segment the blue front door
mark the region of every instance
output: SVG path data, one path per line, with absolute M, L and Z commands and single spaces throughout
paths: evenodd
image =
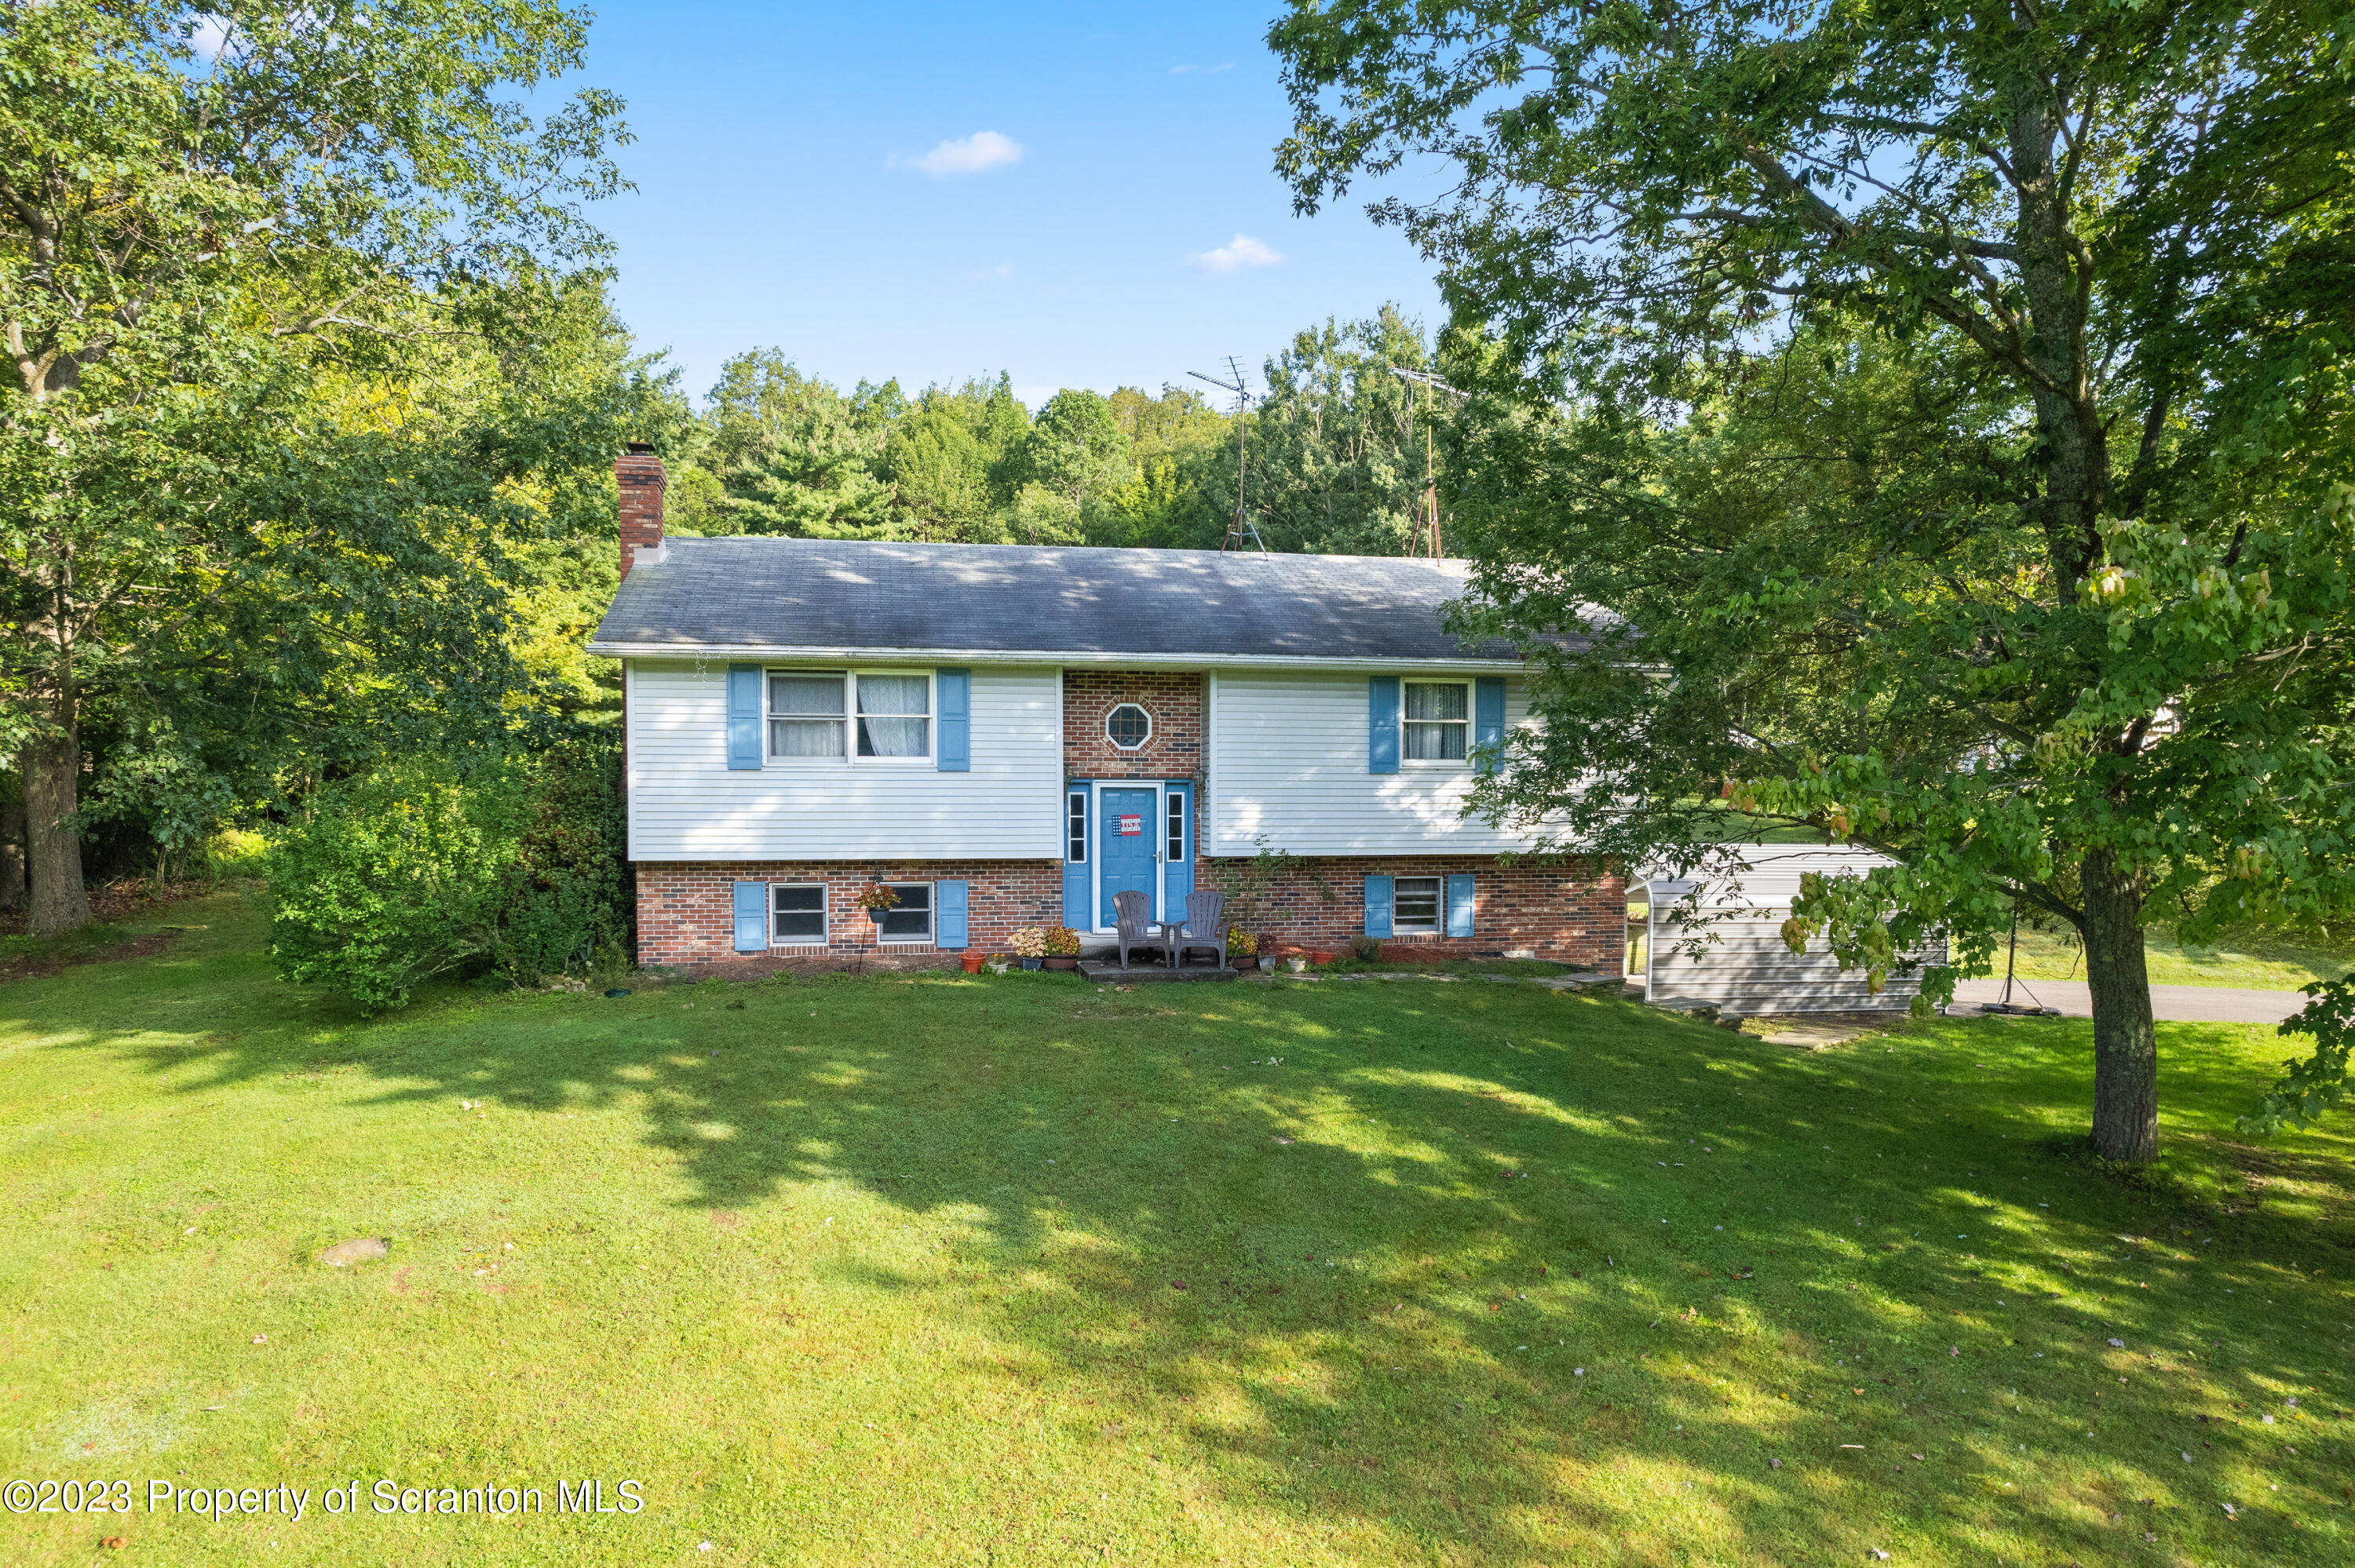
M 1101 791 L 1100 927 L 1110 927 L 1116 923 L 1114 895 L 1129 889 L 1145 893 L 1150 908 L 1157 900 L 1157 790 L 1148 789 L 1105 789 Z

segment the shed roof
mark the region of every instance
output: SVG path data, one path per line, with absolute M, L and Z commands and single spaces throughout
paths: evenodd
M 907 653 L 1174 662 L 1517 662 L 1516 651 L 1501 640 L 1468 646 L 1445 630 L 1442 609 L 1465 591 L 1468 569 L 1461 561 L 1148 549 L 957 545 L 761 537 L 671 537 L 663 560 L 635 566 L 623 581 L 590 648 L 606 655 Z

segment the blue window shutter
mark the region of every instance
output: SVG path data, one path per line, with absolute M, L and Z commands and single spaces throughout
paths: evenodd
M 1484 754 L 1479 762 L 1479 770 L 1485 774 L 1495 773 L 1501 755 L 1504 738 L 1505 680 L 1497 676 L 1484 676 L 1476 679 L 1475 709 L 1475 742 Z
M 1397 676 L 1378 676 L 1369 677 L 1369 772 L 1374 774 L 1396 774 L 1400 768 L 1400 721 L 1401 682 Z
M 740 881 L 733 884 L 734 950 L 741 952 L 763 951 L 768 949 L 768 885 L 762 882 Z
M 1085 861 L 1066 861 L 1063 869 L 1062 924 L 1076 931 L 1093 931 L 1095 921 L 1091 908 L 1092 893 L 1090 864 Z M 1068 813 L 1069 802 L 1067 791 L 1063 808 Z M 1092 813 L 1092 799 L 1084 809 Z M 1092 844 L 1092 820 L 1088 838 Z M 1092 796 L 1089 790 L 1082 798 Z
M 938 948 L 961 949 L 968 946 L 968 884 L 961 880 L 944 880 L 934 883 L 935 925 L 934 945 Z
M 730 769 L 759 769 L 762 765 L 762 722 L 761 716 L 762 669 L 758 664 L 730 663 L 727 670 L 727 735 L 728 766 Z
M 942 669 L 935 672 L 938 698 L 938 771 L 970 771 L 971 673 L 968 669 Z
M 1450 874 L 1446 879 L 1446 935 L 1452 938 L 1468 938 L 1474 936 L 1475 877 L 1470 874 Z
M 1365 935 L 1379 938 L 1390 938 L 1393 934 L 1393 879 L 1388 875 L 1368 875 L 1365 879 Z

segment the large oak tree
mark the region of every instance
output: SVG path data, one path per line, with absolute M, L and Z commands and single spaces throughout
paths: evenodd
M 1300 0 L 1273 29 L 1297 113 L 1278 163 L 1310 211 L 1367 175 L 1405 171 L 1436 195 L 1376 205 L 1438 261 L 1458 322 L 1493 334 L 1483 388 L 1516 415 L 1476 419 L 1460 479 L 1480 614 L 1538 649 L 1546 734 L 1528 738 L 1490 803 L 1566 820 L 1571 840 L 1636 858 L 1692 863 L 1726 822 L 1805 823 L 1889 851 L 1897 870 L 1811 887 L 1796 919 L 1869 967 L 1940 926 L 1974 955 L 2016 900 L 2081 931 L 2095 1008 L 2094 1146 L 2112 1159 L 2147 1160 L 2157 1150 L 2157 1053 L 2144 958 L 2145 926 L 2336 911 L 2350 896 L 2349 572 L 2355 462 L 2345 358 L 2355 343 L 2355 32 L 2339 4 L 1597 0 L 1581 5 Z M 1601 603 L 1626 618 L 1582 660 L 1550 652 L 1540 637 Z

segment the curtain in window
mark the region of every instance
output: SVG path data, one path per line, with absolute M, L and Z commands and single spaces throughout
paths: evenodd
M 863 675 L 858 678 L 858 756 L 883 758 L 920 758 L 929 755 L 928 720 L 929 679 L 921 675 Z
M 1468 721 L 1465 687 L 1458 683 L 1408 683 L 1404 688 L 1406 756 L 1412 759 L 1436 760 L 1462 760 L 1467 756 L 1466 742 Z
M 840 757 L 845 754 L 843 723 L 845 708 L 842 675 L 773 675 L 770 679 L 772 753 L 780 758 Z

